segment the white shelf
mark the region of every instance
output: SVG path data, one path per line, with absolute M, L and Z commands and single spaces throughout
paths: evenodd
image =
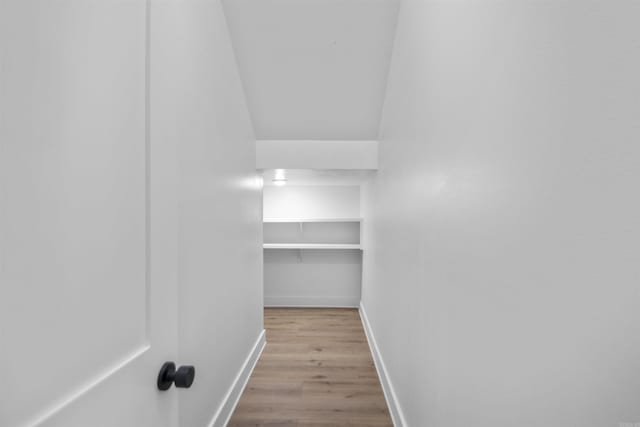
M 324 218 L 326 219 L 318 218 L 266 218 L 262 221 L 265 223 L 301 223 L 330 222 L 361 222 L 363 218 Z
M 361 244 L 316 244 L 294 243 L 266 243 L 262 245 L 264 249 L 357 249 L 361 250 Z

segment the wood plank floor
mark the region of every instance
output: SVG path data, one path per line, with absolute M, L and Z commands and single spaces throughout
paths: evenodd
M 266 308 L 265 313 L 265 325 L 267 337 L 267 345 L 253 373 L 229 424 L 233 427 L 263 426 L 310 427 L 349 426 L 392 426 L 391 420 L 357 309 L 330 309 Z

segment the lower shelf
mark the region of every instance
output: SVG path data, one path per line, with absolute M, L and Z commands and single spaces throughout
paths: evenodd
M 353 249 L 362 250 L 361 244 L 320 244 L 284 243 L 266 243 L 262 245 L 264 249 Z

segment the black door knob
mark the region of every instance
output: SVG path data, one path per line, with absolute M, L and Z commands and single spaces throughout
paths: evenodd
M 162 367 L 158 375 L 157 384 L 158 389 L 163 391 L 168 390 L 173 383 L 178 388 L 190 388 L 195 378 L 195 368 L 192 366 L 180 366 L 176 371 L 176 365 L 172 362 L 165 362 Z

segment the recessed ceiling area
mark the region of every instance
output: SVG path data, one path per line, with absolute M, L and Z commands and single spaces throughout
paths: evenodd
M 302 139 L 327 140 L 358 140 L 377 139 L 378 131 L 394 37 L 399 0 L 224 0 L 225 12 L 257 139 L 297 140 Z
M 286 185 L 295 186 L 357 186 L 362 184 L 372 177 L 375 171 L 353 170 L 321 170 L 299 169 L 268 169 L 263 171 L 264 182 L 264 186 L 276 186 L 274 179 L 282 179 L 286 180 Z

